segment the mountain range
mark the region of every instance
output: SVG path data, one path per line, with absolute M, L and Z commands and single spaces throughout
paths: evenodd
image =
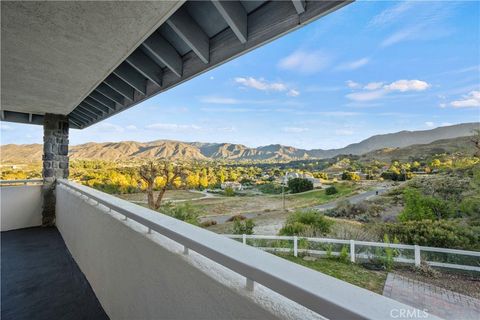
M 185 142 L 166 140 L 159 140 L 148 142 L 127 141 L 106 143 L 97 143 L 93 142 L 71 146 L 69 153 L 71 159 L 98 159 L 110 161 L 119 161 L 140 159 L 163 158 L 171 159 L 204 160 L 274 160 L 280 161 L 330 158 L 342 154 L 348 154 L 361 155 L 388 148 L 403 148 L 411 146 L 428 144 L 438 140 L 450 139 L 472 135 L 474 129 L 480 129 L 480 123 L 476 122 L 441 127 L 429 130 L 415 131 L 402 131 L 388 134 L 376 135 L 357 143 L 351 144 L 343 148 L 326 150 L 320 149 L 309 150 L 276 144 L 254 148 L 240 144 L 222 143 Z M 36 162 L 41 160 L 42 154 L 42 144 L 19 145 L 9 144 L 0 146 L 0 153 L 1 161 L 10 163 L 23 162 Z

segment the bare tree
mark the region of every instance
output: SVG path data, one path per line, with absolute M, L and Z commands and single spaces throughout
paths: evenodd
M 474 144 L 476 149 L 475 154 L 478 157 L 480 157 L 480 129 L 475 129 L 474 128 L 473 133 L 471 140 Z
M 158 161 L 150 161 L 140 167 L 139 172 L 140 176 L 147 186 L 147 195 L 149 208 L 156 210 L 160 207 L 163 198 L 167 190 L 173 188 L 176 180 L 185 178 L 186 172 L 185 166 L 181 164 L 177 164 L 164 160 Z M 161 178 L 165 181 L 155 200 L 154 192 L 155 182 L 157 178 Z

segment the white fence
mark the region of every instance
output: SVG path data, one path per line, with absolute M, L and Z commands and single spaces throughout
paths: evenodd
M 430 247 L 415 245 L 363 241 L 323 238 L 317 238 L 290 236 L 252 235 L 224 235 L 233 239 L 242 239 L 243 244 L 249 244 L 266 251 L 277 252 L 291 252 L 294 256 L 298 256 L 298 253 L 303 253 L 322 256 L 329 254 L 336 256 L 340 255 L 340 250 L 335 250 L 334 245 L 342 247 L 347 246 L 351 263 L 359 260 L 369 260 L 377 258 L 381 258 L 381 252 L 372 252 L 371 248 L 378 248 L 382 249 L 387 248 L 395 249 L 395 255 L 393 259 L 396 263 L 411 264 L 419 267 L 422 261 L 431 266 L 469 271 L 480 272 L 480 252 L 453 249 Z M 329 250 L 325 248 L 325 244 L 330 246 Z

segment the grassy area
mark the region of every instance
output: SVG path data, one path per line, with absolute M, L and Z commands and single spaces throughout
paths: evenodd
M 382 294 L 384 285 L 386 280 L 387 273 L 382 271 L 374 271 L 366 269 L 360 265 L 341 262 L 335 259 L 320 258 L 315 261 L 307 261 L 302 258 L 289 255 L 279 254 L 278 256 L 293 262 L 323 273 L 344 281 L 380 294 Z
M 302 193 L 296 194 L 290 194 L 286 196 L 286 200 L 292 204 L 292 207 L 305 207 L 318 205 L 329 202 L 335 199 L 351 194 L 359 188 L 354 185 L 350 184 L 335 184 L 335 186 L 338 191 L 337 193 L 332 195 L 328 195 L 325 193 L 325 189 L 314 190 Z

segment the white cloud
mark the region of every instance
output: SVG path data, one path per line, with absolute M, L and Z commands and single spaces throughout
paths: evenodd
M 287 85 L 283 83 L 279 82 L 269 82 L 265 80 L 262 78 L 257 79 L 252 77 L 238 77 L 234 79 L 236 83 L 243 85 L 243 86 L 252 88 L 263 91 L 283 91 L 287 90 Z
M 441 108 L 446 108 L 447 105 L 444 103 L 440 103 L 439 106 Z
M 127 125 L 126 128 L 128 130 L 137 130 L 137 127 L 134 125 Z
M 354 89 L 352 88 L 357 88 L 361 86 L 361 84 L 353 81 L 351 80 L 347 80 L 346 83 L 348 87 Z
M 380 27 L 389 24 L 393 22 L 399 18 L 407 11 L 412 7 L 413 1 L 405 1 L 383 11 L 372 19 L 369 24 L 372 27 Z
M 425 122 L 425 125 L 430 128 L 434 127 L 435 125 L 435 123 L 430 121 L 426 121 L 428 122 Z
M 360 91 L 348 94 L 345 96 L 350 100 L 362 102 L 363 101 L 368 101 L 375 100 L 381 98 L 391 92 L 397 91 L 402 93 L 410 91 L 423 91 L 429 88 L 431 85 L 424 81 L 418 80 L 398 80 L 384 86 L 382 82 L 372 82 L 363 87 L 363 89 L 368 91 Z M 357 83 L 354 83 L 347 81 L 347 85 L 351 88 L 359 88 L 361 85 Z
M 262 109 L 254 108 L 256 109 L 244 108 L 237 108 L 229 107 L 221 108 L 204 107 L 199 109 L 204 112 L 220 113 L 248 113 L 263 112 L 270 111 L 267 109 Z
M 423 91 L 429 88 L 431 85 L 424 81 L 418 80 L 399 80 L 383 87 L 387 90 L 404 92 L 411 91 Z
M 369 101 L 378 99 L 384 96 L 386 92 L 384 91 L 386 90 L 378 90 L 374 91 L 358 92 L 348 94 L 345 96 L 349 99 L 355 101 Z
M 14 129 L 10 126 L 6 124 L 2 123 L 0 125 L 0 130 L 3 131 L 13 131 Z
M 315 73 L 324 69 L 329 65 L 331 60 L 330 57 L 321 51 L 313 51 L 297 50 L 288 56 L 280 60 L 278 66 L 282 69 L 289 70 L 305 74 L 311 74 Z
M 449 126 L 454 125 L 452 123 L 448 122 L 443 122 L 442 121 L 441 126 Z
M 364 89 L 369 90 L 375 90 L 379 89 L 383 86 L 383 82 L 372 82 L 368 83 L 368 84 L 364 86 Z
M 417 26 L 413 26 L 415 27 L 406 28 L 398 31 L 394 33 L 382 41 L 381 46 L 384 47 L 390 46 L 399 42 L 407 40 L 411 38 L 418 33 L 419 33 L 421 28 Z
M 292 89 L 287 93 L 287 95 L 292 97 L 296 97 L 300 95 L 300 92 L 298 90 Z
M 480 107 L 480 90 L 474 90 L 463 96 L 463 99 L 458 100 L 454 101 L 451 102 L 451 106 L 455 108 L 476 107 Z
M 289 91 L 285 94 L 288 96 L 295 97 L 301 94 L 297 89 L 289 89 L 289 86 L 287 84 L 280 82 L 269 82 L 262 78 L 246 77 L 238 77 L 234 78 L 235 82 L 245 87 L 253 88 L 257 90 L 264 91 L 274 91 L 278 92 Z M 237 101 L 233 102 L 237 104 Z
M 300 133 L 305 132 L 309 130 L 308 128 L 300 127 L 283 127 L 282 130 L 283 132 L 292 133 Z
M 236 104 L 240 103 L 240 101 L 236 99 L 232 98 L 217 96 L 209 96 L 205 97 L 201 97 L 200 99 L 200 102 L 204 103 L 217 104 Z
M 156 124 L 151 124 L 146 126 L 147 129 L 165 131 L 171 131 L 175 132 L 182 131 L 201 130 L 201 127 L 197 125 L 190 125 L 192 124 L 186 125 L 182 124 L 164 123 L 154 123 Z
M 362 58 L 360 59 L 342 64 L 336 68 L 338 69 L 336 70 L 341 70 L 345 71 L 354 70 L 366 65 L 367 64 L 369 63 L 369 59 L 367 58 Z

